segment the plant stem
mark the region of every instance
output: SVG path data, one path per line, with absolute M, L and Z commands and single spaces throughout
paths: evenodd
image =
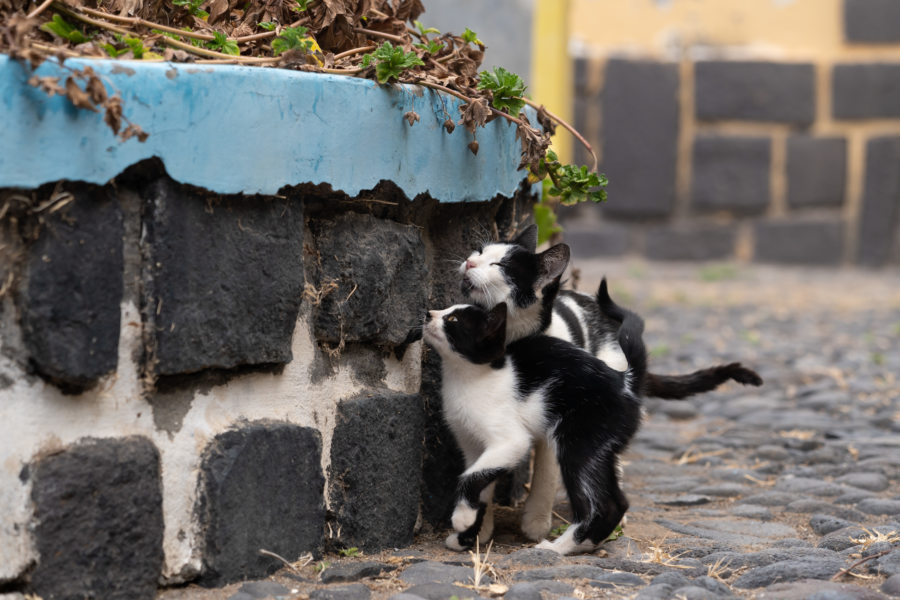
M 334 56 L 335 61 L 357 54 L 367 52 L 373 51 L 378 48 L 375 46 L 364 46 L 366 47 L 355 48 L 341 53 Z
M 211 41 L 215 39 L 213 35 L 193 32 L 151 22 L 139 17 L 125 17 L 106 13 L 85 7 L 80 7 L 81 11 L 89 15 L 103 18 L 111 21 L 138 26 L 142 26 L 172 33 L 182 36 L 207 41 Z M 227 38 L 231 41 L 237 41 L 232 38 Z
M 881 557 L 891 552 L 893 548 L 885 550 L 861 559 L 844 569 L 835 574 L 831 579 L 831 581 L 836 581 L 845 575 L 849 574 L 856 567 L 864 563 Z
M 598 165 L 598 159 L 591 146 L 577 130 L 564 120 L 548 110 L 546 107 L 526 98 L 521 98 L 530 106 L 539 110 L 542 106 L 547 116 L 570 132 L 591 154 L 593 162 L 592 171 L 597 173 Z
M 78 20 L 91 25 L 125 35 L 131 35 L 132 32 L 105 22 L 99 21 L 86 16 L 69 6 L 57 1 L 58 2 L 54 2 L 54 7 Z
M 424 81 L 417 81 L 414 83 L 420 85 L 445 92 L 458 98 L 468 103 L 473 103 L 472 99 L 456 91 L 442 85 Z M 494 115 L 502 117 L 520 126 L 526 126 L 524 122 L 517 118 L 491 107 L 490 109 Z
M 378 37 L 390 40 L 402 45 L 406 45 L 407 40 L 399 36 L 367 29 L 360 27 L 354 27 L 353 31 L 367 35 L 371 37 Z
M 32 19 L 36 17 L 41 14 L 44 10 L 52 4 L 54 0 L 44 0 L 44 2 L 27 15 L 26 19 Z

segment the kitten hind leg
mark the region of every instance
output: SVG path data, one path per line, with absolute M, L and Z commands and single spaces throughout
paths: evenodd
M 556 452 L 546 439 L 539 439 L 535 445 L 534 466 L 530 491 L 524 506 L 521 528 L 526 537 L 535 541 L 543 539 L 551 530 L 552 511 L 559 485 L 559 469 L 556 459 Z

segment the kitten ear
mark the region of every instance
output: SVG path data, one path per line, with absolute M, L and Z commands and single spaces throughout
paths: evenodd
M 505 302 L 501 302 L 489 311 L 487 320 L 488 328 L 492 330 L 501 326 L 505 326 L 507 318 L 507 314 L 508 310 Z
M 539 274 L 536 289 L 542 288 L 554 280 L 561 276 L 568 264 L 570 256 L 570 248 L 565 244 L 558 244 L 538 255 L 538 268 Z
M 509 242 L 523 247 L 527 250 L 532 253 L 536 252 L 538 233 L 538 229 L 536 225 L 530 225 L 517 236 Z

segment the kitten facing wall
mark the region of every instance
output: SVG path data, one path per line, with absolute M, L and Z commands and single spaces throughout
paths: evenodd
M 441 311 L 431 311 L 424 327 L 424 340 L 441 355 L 445 418 L 464 453 L 467 467 L 459 482 L 456 507 L 451 520 L 455 531 L 447 539 L 447 545 L 455 550 L 473 546 L 482 527 L 496 478 L 515 467 L 528 453 L 535 438 L 554 451 L 575 520 L 560 539 L 538 545 L 563 554 L 591 551 L 606 539 L 626 513 L 629 504 L 618 484 L 617 457 L 637 430 L 641 416 L 639 394 L 646 371 L 646 353 L 642 340 L 643 322 L 638 316 L 615 305 L 609 298 L 604 280 L 598 296 L 602 313 L 621 323 L 615 337 L 626 361 L 625 370 L 617 370 L 567 341 L 536 333 L 507 344 L 508 307 L 503 301 L 489 310 L 474 305 L 457 305 Z

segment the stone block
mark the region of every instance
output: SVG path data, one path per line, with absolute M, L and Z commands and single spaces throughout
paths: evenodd
M 841 263 L 844 252 L 844 224 L 839 221 L 786 221 L 782 222 L 759 222 L 755 228 L 755 260 L 763 262 L 835 266 Z
M 205 585 L 216 585 L 248 578 L 262 577 L 282 567 L 279 560 L 258 554 L 260 549 L 265 549 L 292 560 L 307 552 L 319 553 L 323 543 L 325 513 L 324 500 L 324 478 L 321 468 L 321 438 L 318 430 L 282 423 L 257 422 L 217 435 L 207 448 L 201 464 L 201 490 L 198 502 L 198 513 L 205 540 L 201 581 Z
M 655 260 L 689 260 L 693 261 L 716 260 L 732 258 L 734 254 L 737 231 L 734 225 L 692 225 L 688 226 L 657 227 L 650 229 L 646 236 L 646 257 Z
M 835 65 L 832 78 L 833 116 L 836 119 L 900 118 L 900 63 L 852 63 Z
M 815 117 L 815 67 L 808 63 L 747 62 L 742 61 L 704 61 L 695 64 L 695 95 L 696 115 L 699 120 L 738 120 L 789 123 L 803 125 L 811 124 Z
M 88 439 L 67 448 L 62 452 L 39 459 L 30 469 L 33 476 L 32 498 L 34 502 L 36 523 L 34 538 L 40 558 L 31 578 L 31 592 L 43 598 L 104 598 L 124 600 L 154 598 L 163 563 L 163 517 L 159 454 L 154 445 L 145 437 L 113 439 Z
M 149 259 L 144 268 L 150 294 L 147 300 L 147 309 L 154 322 L 156 373 L 160 375 L 186 374 L 212 368 L 229 369 L 241 366 L 287 363 L 292 357 L 290 345 L 304 288 L 303 257 L 303 216 L 300 200 L 235 196 L 213 197 L 179 185 L 167 178 L 159 178 L 145 188 L 147 242 Z
M 412 327 L 419 325 L 425 313 L 427 273 L 424 244 L 416 227 L 374 217 L 370 215 L 348 212 L 337 216 L 333 220 L 323 219 L 310 223 L 315 237 L 317 265 L 314 284 L 322 297 L 313 312 L 314 335 L 320 341 L 335 345 L 345 342 L 366 342 L 384 346 L 396 346 L 403 342 Z
M 46 220 L 37 240 L 29 248 L 26 263 L 27 280 L 20 299 L 21 317 L 24 342 L 33 367 L 39 375 L 68 391 L 77 392 L 93 385 L 101 376 L 116 371 L 120 325 L 120 307 L 123 291 L 123 220 L 120 205 L 104 188 L 86 184 L 66 182 L 60 189 L 73 195 L 72 201 L 61 210 L 45 215 Z
M 885 264 L 891 258 L 891 249 L 897 232 L 900 219 L 900 136 L 872 138 L 867 142 L 865 184 L 863 200 L 859 221 L 859 234 L 858 261 L 862 264 L 873 266 Z
M 412 543 L 414 529 L 419 509 L 424 430 L 425 424 L 422 400 L 418 395 L 404 395 L 380 392 L 374 392 L 340 402 L 331 446 L 330 489 L 331 508 L 341 531 L 340 540 L 348 547 L 358 547 L 367 551 L 375 551 L 388 547 L 403 547 Z
M 770 199 L 770 179 L 771 143 L 768 138 L 752 137 L 729 137 L 710 135 L 703 135 L 695 138 L 693 150 L 693 172 L 692 191 L 693 203 L 700 210 L 725 210 L 743 213 L 762 212 L 768 206 Z
M 787 177 L 788 181 L 787 202 L 791 207 L 832 206 L 842 206 L 844 199 L 847 159 L 846 140 L 842 138 L 818 138 L 802 135 L 793 135 L 787 141 Z
M 603 162 L 601 170 L 610 175 L 609 192 L 609 203 L 604 206 L 604 213 L 623 218 L 661 217 L 670 214 L 675 203 L 677 150 L 679 130 L 679 73 L 677 64 L 613 59 L 607 63 L 602 101 L 602 115 L 603 131 L 602 150 Z
M 843 15 L 845 41 L 859 43 L 893 43 L 900 42 L 900 30 L 897 26 L 900 21 L 900 4 L 893 0 L 844 0 Z

